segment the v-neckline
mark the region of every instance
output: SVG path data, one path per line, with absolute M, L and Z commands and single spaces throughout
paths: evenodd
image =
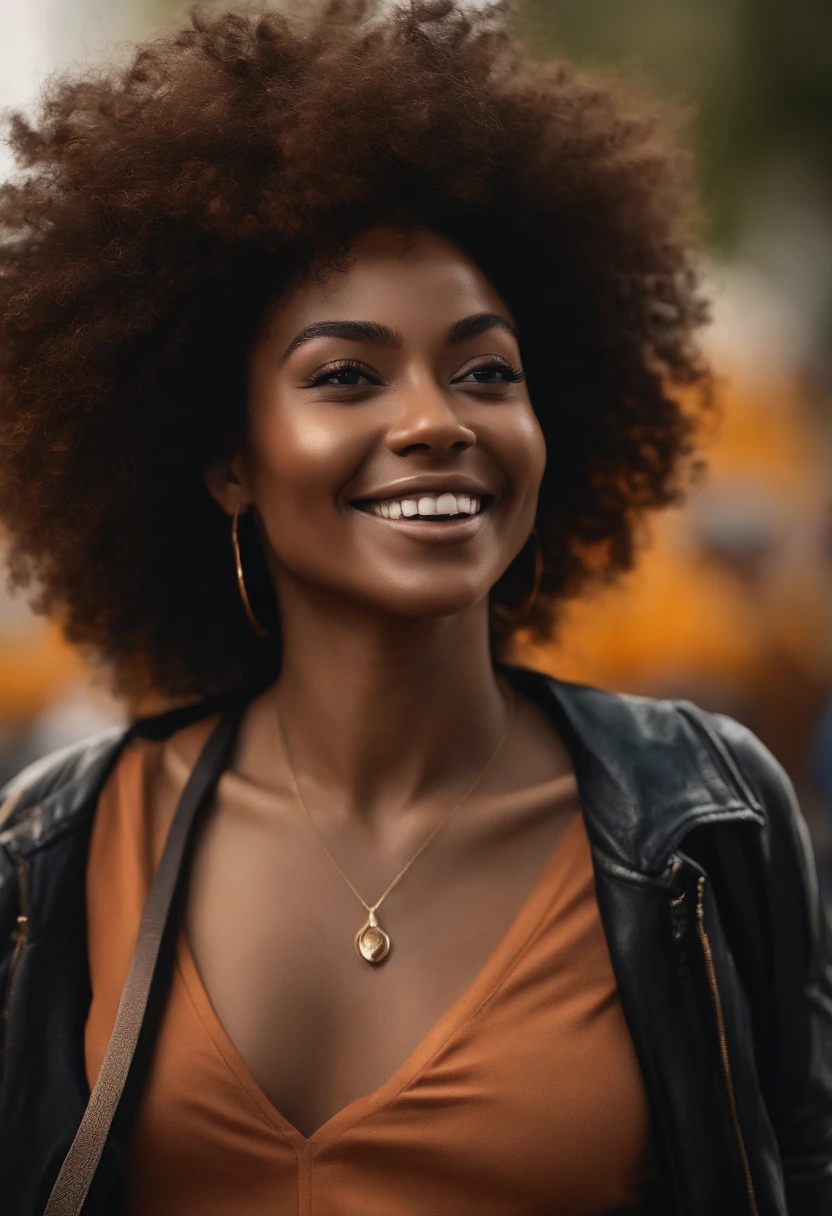
M 312 1157 L 365 1117 L 382 1108 L 413 1082 L 419 1074 L 494 993 L 523 954 L 560 890 L 552 880 L 565 855 L 575 850 L 586 837 L 582 812 L 578 808 L 555 846 L 543 870 L 507 929 L 473 980 L 438 1018 L 415 1048 L 384 1082 L 374 1090 L 353 1100 L 330 1117 L 308 1137 L 300 1132 L 267 1097 L 238 1052 L 222 1024 L 202 981 L 183 926 L 179 933 L 176 962 L 185 986 L 203 1025 L 214 1046 L 237 1081 L 264 1117 L 295 1149 L 299 1155 Z

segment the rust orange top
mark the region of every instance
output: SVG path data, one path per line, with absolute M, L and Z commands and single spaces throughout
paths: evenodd
M 263 1094 L 221 1025 L 200 979 L 184 930 L 180 933 L 170 993 L 137 1119 L 128 1166 L 128 1216 L 358 1216 L 551 1216 L 598 1216 L 638 1204 L 652 1174 L 649 1117 L 642 1079 L 620 1005 L 595 898 L 590 849 L 574 788 L 575 815 L 519 912 L 478 975 L 382 1086 L 346 1106 L 307 1139 Z M 87 876 L 89 954 L 93 996 L 85 1036 L 87 1075 L 93 1085 L 106 1049 L 150 880 L 164 842 L 147 809 L 155 760 L 164 742 L 129 746 L 102 791 L 93 831 Z

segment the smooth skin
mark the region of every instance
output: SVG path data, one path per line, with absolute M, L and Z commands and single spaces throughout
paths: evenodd
M 378 913 L 394 944 L 386 961 L 373 967 L 358 957 L 352 940 L 367 914 L 318 844 L 293 790 L 278 744 L 276 712 L 313 821 L 326 845 L 367 903 L 373 904 L 483 767 L 505 728 L 509 701 L 491 662 L 488 638 L 488 592 L 524 544 L 532 527 L 546 455 L 543 437 L 528 396 L 512 313 L 477 265 L 444 238 L 423 230 L 406 243 L 395 231 L 380 227 L 355 240 L 350 265 L 321 279 L 306 275 L 281 297 L 251 358 L 247 447 L 206 473 L 206 485 L 227 512 L 254 509 L 274 581 L 284 640 L 281 679 L 247 710 L 235 762 L 198 844 L 185 919 L 189 942 L 218 1017 L 259 1085 L 284 1116 L 306 1137 L 357 1097 L 375 1090 L 399 1067 L 476 976 L 510 926 L 565 831 L 573 812 L 558 808 L 519 814 L 508 799 L 491 798 L 572 773 L 568 754 L 547 715 L 521 697 L 506 744 L 475 795 L 452 817 L 385 900 Z M 357 505 L 433 479 L 466 478 L 485 489 L 487 508 L 473 519 L 454 524 L 381 520 Z M 184 736 L 174 743 L 191 762 L 199 740 Z M 178 792 L 169 780 L 160 795 L 169 814 Z M 343 322 L 372 322 L 379 328 L 344 333 Z

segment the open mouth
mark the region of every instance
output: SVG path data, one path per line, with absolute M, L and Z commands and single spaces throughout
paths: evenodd
M 352 503 L 356 508 L 385 519 L 396 520 L 414 520 L 438 523 L 473 517 L 488 509 L 494 498 L 489 495 L 480 495 L 464 492 L 455 493 L 443 492 L 439 494 L 420 494 L 380 500 L 365 500 Z

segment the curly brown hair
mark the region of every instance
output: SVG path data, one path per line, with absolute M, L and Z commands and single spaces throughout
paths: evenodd
M 9 533 L 11 585 L 30 588 L 36 610 L 58 616 L 70 641 L 105 659 L 122 689 L 136 684 L 139 670 L 166 696 L 212 695 L 278 674 L 279 638 L 262 643 L 251 632 L 234 584 L 227 518 L 205 489 L 202 471 L 244 437 L 248 357 L 271 305 L 299 271 L 315 265 L 337 267 L 354 235 L 377 224 L 432 228 L 473 255 L 516 314 L 530 392 L 549 450 L 537 521 L 544 560 L 540 598 L 525 622 L 541 636 L 553 628 L 558 602 L 633 565 L 639 521 L 647 510 L 677 501 L 706 400 L 708 375 L 692 338 L 706 317 L 691 244 L 688 169 L 652 108 L 559 62 L 537 62 L 512 34 L 509 2 L 473 11 L 454 0 L 413 0 L 396 9 L 378 0 L 330 0 L 311 11 L 192 11 L 189 27 L 141 44 L 128 67 L 51 81 L 34 124 L 14 115 L 9 135 L 21 172 L 0 191 L 0 517 Z M 521 556 L 492 592 L 492 605 L 512 606 L 528 593 L 528 554 Z M 249 535 L 246 572 L 261 603 L 268 575 Z M 515 626 L 492 612 L 494 653 L 505 655 Z M 694 385 L 694 409 L 678 403 L 684 385 Z

